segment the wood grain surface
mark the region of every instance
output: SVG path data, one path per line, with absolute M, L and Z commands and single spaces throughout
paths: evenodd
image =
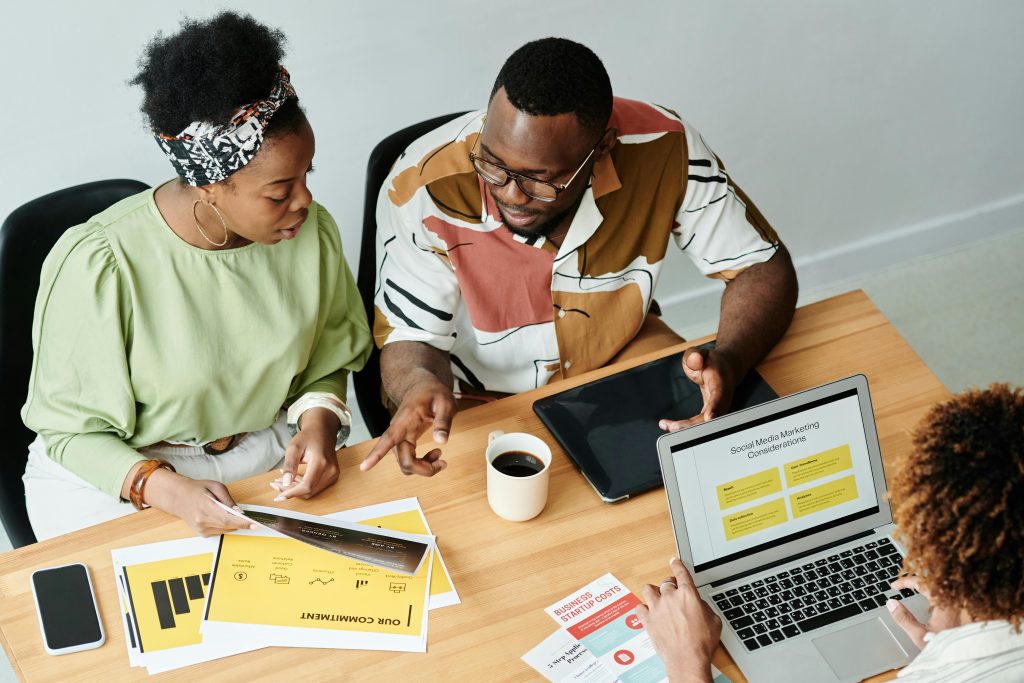
M 684 348 L 680 345 L 561 383 L 468 410 L 457 416 L 445 454 L 449 468 L 431 479 L 403 476 L 391 456 L 366 474 L 357 467 L 374 443 L 370 441 L 342 450 L 340 482 L 313 500 L 276 504 L 305 513 L 320 514 L 411 496 L 419 497 L 463 603 L 431 612 L 427 654 L 272 648 L 226 658 L 153 677 L 159 680 L 216 680 L 503 681 L 541 680 L 520 658 L 557 628 L 542 608 L 609 571 L 639 595 L 644 583 L 659 583 L 675 550 L 664 492 L 660 488 L 619 504 L 603 504 L 533 413 L 531 404 L 538 398 Z M 0 638 L 17 673 L 25 680 L 147 680 L 146 670 L 129 668 L 110 557 L 110 549 L 190 536 L 190 531 L 182 521 L 154 509 L 0 555 Z M 892 463 L 911 449 L 911 430 L 933 404 L 949 396 L 944 387 L 862 291 L 855 291 L 799 309 L 787 334 L 757 370 L 781 396 L 860 372 L 868 376 L 884 461 Z M 42 645 L 28 577 L 36 569 L 72 562 L 85 562 L 92 574 L 108 641 L 99 649 L 62 656 L 47 656 Z M 490 511 L 486 500 L 484 451 L 488 433 L 495 429 L 530 432 L 549 443 L 554 455 L 548 504 L 540 516 L 526 523 L 505 522 Z M 237 501 L 270 506 L 275 493 L 267 484 L 276 474 L 268 473 L 229 486 Z M 747 681 L 721 646 L 713 662 L 736 683 Z M 889 680 L 893 671 L 870 680 Z

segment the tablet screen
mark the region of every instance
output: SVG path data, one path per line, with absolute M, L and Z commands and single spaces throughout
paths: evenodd
M 684 375 L 680 352 L 570 390 L 538 400 L 534 405 L 534 411 L 604 500 L 613 501 L 662 485 L 656 442 L 665 432 L 658 427 L 659 420 L 689 418 L 701 410 L 703 401 L 698 387 Z M 751 371 L 735 389 L 732 409 L 736 410 L 753 406 L 778 397 L 756 371 Z

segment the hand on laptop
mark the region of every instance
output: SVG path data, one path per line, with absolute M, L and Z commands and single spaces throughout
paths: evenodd
M 645 585 L 643 591 L 647 604 L 637 607 L 637 616 L 648 632 L 655 650 L 665 663 L 670 681 L 674 683 L 678 681 L 711 681 L 711 657 L 719 642 L 722 628 L 721 620 L 701 598 L 687 569 L 678 558 L 674 558 L 668 563 L 674 575 L 665 579 L 659 587 Z
M 925 646 L 924 636 L 929 632 L 936 632 L 962 625 L 961 615 L 959 610 L 939 607 L 933 607 L 929 620 L 926 624 L 920 623 L 901 601 L 889 599 L 885 604 L 891 613 L 894 621 L 913 641 L 922 650 Z M 931 601 L 927 586 L 918 576 L 905 576 L 890 584 L 893 590 L 898 590 L 906 588 L 916 590 Z
M 712 349 L 688 348 L 683 353 L 682 367 L 687 377 L 699 387 L 703 398 L 703 406 L 701 412 L 690 418 L 681 420 L 663 419 L 659 422 L 659 427 L 666 431 L 673 432 L 692 425 L 707 421 L 726 413 L 730 408 L 735 385 L 738 380 L 730 356 Z
M 369 470 L 394 449 L 401 470 L 405 475 L 418 474 L 424 476 L 431 476 L 444 469 L 447 464 L 441 457 L 441 450 L 436 447 L 421 457 L 416 456 L 416 441 L 429 428 L 433 428 L 433 440 L 440 445 L 446 443 L 457 408 L 454 396 L 450 388 L 437 381 L 424 381 L 412 386 L 405 394 L 388 428 L 360 466 L 363 471 Z

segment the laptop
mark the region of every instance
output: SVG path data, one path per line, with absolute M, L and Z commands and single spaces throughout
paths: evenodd
M 534 404 L 534 411 L 604 502 L 615 502 L 662 485 L 662 474 L 654 444 L 665 432 L 657 426 L 661 418 L 679 419 L 697 414 L 704 405 L 699 387 L 686 377 L 682 368 L 682 353 L 676 353 L 538 400 Z M 778 396 L 756 371 L 752 370 L 735 388 L 732 404 L 733 410 L 750 407 Z M 700 347 L 712 348 L 713 342 Z
M 901 572 L 903 549 L 891 536 L 894 530 L 866 377 L 858 375 L 769 402 L 661 437 L 658 441 L 658 451 L 679 556 L 692 573 L 702 597 L 723 620 L 722 642 L 751 683 L 852 681 L 907 664 L 919 650 L 892 619 L 884 605 L 887 598 L 900 599 L 920 621 L 927 621 L 927 601 L 913 590 L 891 591 L 890 584 Z

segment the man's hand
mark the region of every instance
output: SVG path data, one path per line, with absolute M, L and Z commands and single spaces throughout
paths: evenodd
M 303 412 L 300 419 L 301 429 L 292 439 L 286 448 L 281 478 L 277 486 L 271 485 L 281 493 L 273 500 L 278 502 L 295 497 L 309 499 L 335 483 L 339 476 L 339 467 L 335 447 L 340 424 L 337 416 L 325 408 L 312 408 Z M 300 478 L 297 471 L 300 464 L 307 465 L 303 474 Z
M 683 352 L 682 367 L 687 377 L 699 387 L 703 400 L 703 406 L 701 412 L 691 418 L 679 420 L 663 419 L 659 422 L 659 427 L 666 431 L 673 432 L 692 425 L 707 421 L 726 413 L 730 408 L 736 383 L 740 380 L 736 359 L 732 355 L 712 349 L 689 348 Z
M 722 627 L 720 619 L 701 598 L 687 569 L 677 557 L 668 563 L 674 575 L 665 579 L 660 586 L 646 585 L 642 591 L 648 604 L 637 607 L 637 616 L 648 632 L 655 650 L 665 663 L 670 683 L 697 681 L 711 683 L 711 657 L 719 642 Z
M 894 621 L 912 640 L 919 648 L 923 649 L 925 645 L 924 636 L 929 632 L 936 632 L 962 625 L 963 621 L 959 610 L 946 608 L 933 608 L 927 624 L 921 624 L 901 601 L 891 599 L 886 602 L 886 607 L 891 613 Z M 930 600 L 930 594 L 925 583 L 917 576 L 905 576 L 890 584 L 893 590 L 908 588 L 917 591 Z
M 411 387 L 404 395 L 401 403 L 388 428 L 360 466 L 361 470 L 366 471 L 373 467 L 393 449 L 402 472 L 407 475 L 416 474 L 423 476 L 432 476 L 446 467 L 447 463 L 441 457 L 441 450 L 437 447 L 421 457 L 416 456 L 416 441 L 429 428 L 433 428 L 433 441 L 441 445 L 447 442 L 454 416 L 457 411 L 456 401 L 450 388 L 435 379 L 427 378 Z
M 692 348 L 683 353 L 683 367 L 686 375 L 700 387 L 704 402 L 701 413 L 689 419 L 662 419 L 658 424 L 664 430 L 673 431 L 720 416 L 730 410 L 735 387 L 749 369 L 757 365 L 784 334 L 792 318 L 797 298 L 797 284 L 795 272 L 788 252 L 780 242 L 776 252 L 769 260 L 746 268 L 727 284 L 722 299 L 715 348 L 708 351 Z
M 194 480 L 165 469 L 158 469 L 151 474 L 144 491 L 146 504 L 177 516 L 187 523 L 195 532 L 203 536 L 211 536 L 241 529 L 257 529 L 257 525 L 246 519 L 232 515 L 218 506 L 215 500 L 229 507 L 238 508 L 223 483 L 207 480 Z

